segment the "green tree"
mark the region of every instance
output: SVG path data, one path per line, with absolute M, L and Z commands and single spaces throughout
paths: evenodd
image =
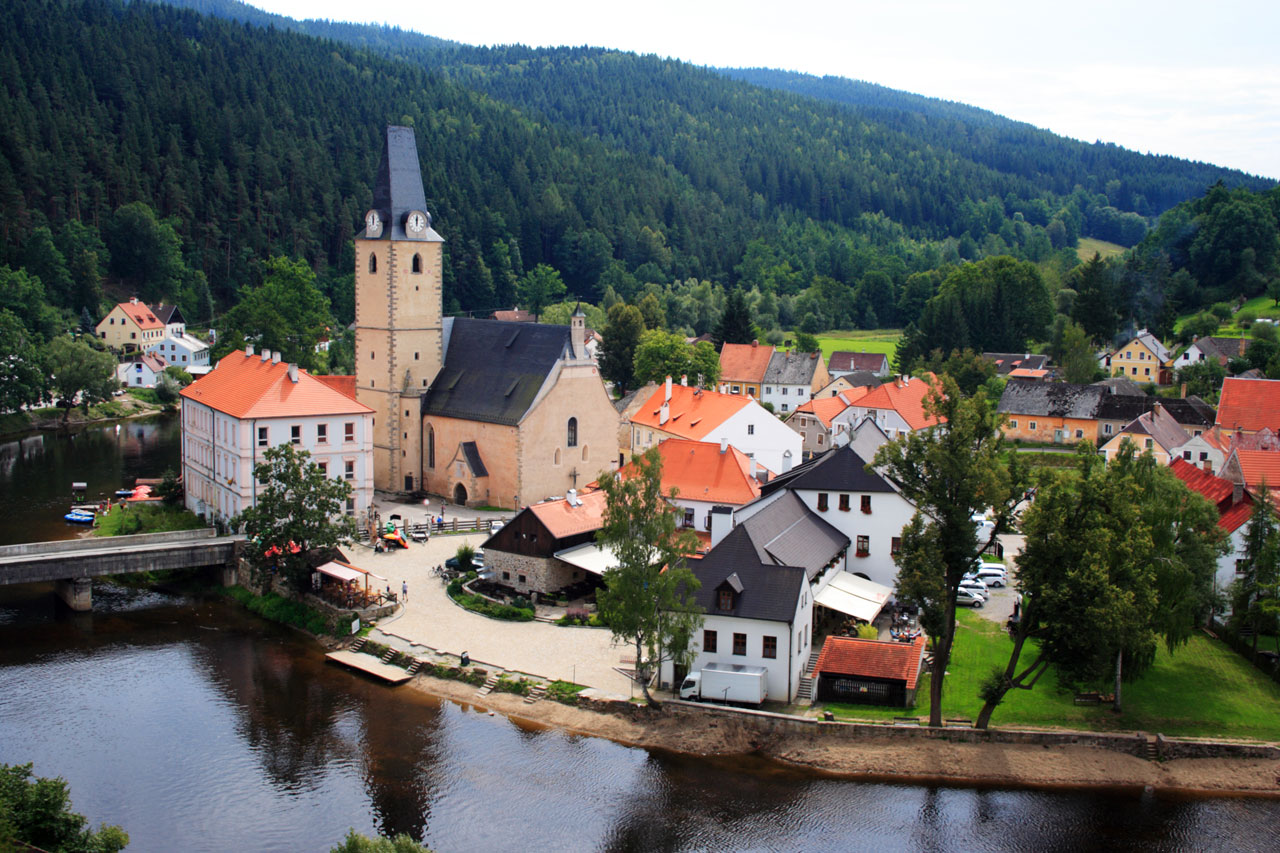
M 1252 511 L 1243 546 L 1243 553 L 1237 565 L 1237 576 L 1229 591 L 1232 611 L 1230 623 L 1238 632 L 1252 634 L 1252 652 L 1256 658 L 1259 635 L 1263 633 L 1275 634 L 1277 626 L 1275 615 L 1264 606 L 1268 593 L 1280 580 L 1280 536 L 1277 532 L 1274 503 L 1269 490 L 1265 484 L 1255 492 Z
M 658 383 L 670 376 L 678 383 L 683 376 L 689 375 L 691 362 L 691 348 L 682 335 L 666 332 L 659 329 L 649 329 L 642 334 L 635 350 L 633 374 L 636 383 L 640 385 L 651 382 Z
M 1097 356 L 1087 332 L 1078 324 L 1071 322 L 1064 327 L 1057 355 L 1057 360 L 1062 369 L 1064 379 L 1069 383 L 1087 384 L 1093 381 L 1099 370 Z
M 255 505 L 243 510 L 230 524 L 236 529 L 242 528 L 251 541 L 249 558 L 260 573 L 274 566 L 299 590 L 309 589 L 310 577 L 309 553 L 330 548 L 356 535 L 355 520 L 345 514 L 346 500 L 352 496 L 352 486 L 346 479 L 329 477 L 318 465 L 310 461 L 310 453 L 287 443 L 264 450 L 261 462 L 254 467 L 254 475 L 259 484 Z
M 566 292 L 566 286 L 557 270 L 546 264 L 539 264 L 517 281 L 516 293 L 520 304 L 535 317 L 540 315 L 545 306 L 559 301 Z
M 316 365 L 315 345 L 332 321 L 328 300 L 318 289 L 314 272 L 304 261 L 275 257 L 263 262 L 264 278 L 262 284 L 243 293 L 239 303 L 224 316 L 221 326 L 217 351 L 218 358 L 241 346 L 246 338 L 262 348 L 280 352 L 283 359 L 309 370 Z
M 96 316 L 103 298 L 101 282 L 110 259 L 110 255 L 96 228 L 71 218 L 66 222 L 58 233 L 56 239 L 57 246 L 65 258 L 72 285 L 70 307 L 79 308 Z
M 126 285 L 132 287 L 139 298 L 146 303 L 171 302 L 176 300 L 186 268 L 182 258 L 182 242 L 173 221 L 158 219 L 153 209 L 143 201 L 137 201 L 120 207 L 103 227 L 103 237 L 110 256 L 110 271 Z
M 617 392 L 621 393 L 635 386 L 634 373 L 635 352 L 644 329 L 644 320 L 639 310 L 634 306 L 623 303 L 618 303 L 609 309 L 607 327 L 602 331 L 603 341 L 599 362 L 602 376 L 614 385 Z
M 603 524 L 596 536 L 597 542 L 613 554 L 616 566 L 604 572 L 604 588 L 596 594 L 601 618 L 609 624 L 615 640 L 635 645 L 636 668 L 646 701 L 652 702 L 647 683 L 665 661 L 687 665 L 693 654 L 692 637 L 702 622 L 701 610 L 693 598 L 700 584 L 683 560 L 696 549 L 696 540 L 690 531 L 677 531 L 676 510 L 670 502 L 677 493 L 663 494 L 661 483 L 662 461 L 656 447 L 632 457 L 631 469 L 624 477 L 615 472 L 605 474 L 599 482 L 607 497 Z
M 64 408 L 63 423 L 68 421 L 71 409 L 78 404 L 86 411 L 89 405 L 109 399 L 119 385 L 115 377 L 116 360 L 109 353 L 100 351 L 81 340 L 74 340 L 65 335 L 54 339 L 46 348 L 46 363 L 50 377 L 50 389 L 59 405 Z
M 1227 370 L 1214 359 L 1198 362 L 1177 370 L 1177 382 L 1187 384 L 1187 394 L 1199 396 L 1205 399 L 1214 399 L 1218 394 Z
M 646 330 L 662 330 L 666 328 L 666 313 L 661 301 L 655 293 L 649 292 L 639 302 L 637 306 L 644 320 Z
M 1185 322 L 1182 328 L 1182 336 L 1191 338 L 1213 336 L 1222 324 L 1218 317 L 1207 311 L 1202 311 Z
M 726 343 L 747 344 L 758 338 L 743 291 L 736 287 L 727 294 L 719 323 L 713 336 L 714 342 L 718 350 Z
M 163 501 L 167 507 L 178 507 L 182 505 L 184 493 L 182 484 L 174 470 L 170 468 L 165 470 L 161 481 L 153 493 Z
M 48 227 L 40 227 L 33 230 L 24 247 L 22 263 L 28 274 L 38 277 L 43 284 L 46 294 L 52 303 L 60 307 L 69 308 L 79 307 L 74 302 L 74 285 L 63 254 L 56 245 L 52 233 Z
M 966 399 L 953 379 L 943 375 L 940 386 L 926 398 L 926 412 L 940 419 L 937 426 L 905 434 L 879 448 L 874 465 L 885 470 L 917 510 L 911 522 L 903 529 L 901 554 L 895 559 L 899 569 L 896 588 L 899 599 L 920 605 L 925 628 L 933 639 L 934 653 L 930 689 L 931 699 L 930 726 L 941 726 L 944 679 L 955 637 L 955 613 L 958 585 L 987 545 L 1009 529 L 1013 509 L 1021 499 L 1027 482 L 1013 453 L 1008 463 L 1003 462 L 1000 417 L 982 390 Z M 988 512 L 995 523 L 989 534 L 980 540 L 975 534 L 974 513 Z
M 348 833 L 343 842 L 331 849 L 330 853 L 432 853 L 429 849 L 419 844 L 406 834 L 400 834 L 392 838 L 382 837 L 371 838 L 358 833 L 353 829 L 349 829 Z
M 0 309 L 7 309 L 21 320 L 25 328 L 43 343 L 53 339 L 57 335 L 62 324 L 57 311 L 48 302 L 43 285 L 38 278 L 29 275 L 23 270 L 13 270 L 6 266 L 0 266 Z
M 985 385 L 987 381 L 996 376 L 997 370 L 994 362 L 984 358 L 982 354 L 967 348 L 962 351 L 954 350 L 946 357 L 941 350 L 934 350 L 930 357 L 923 365 L 923 370 L 939 375 L 945 374 L 955 381 L 962 394 L 970 396 Z
M 11 851 L 41 850 L 53 853 L 117 853 L 129 844 L 129 836 L 121 827 L 105 824 L 96 830 L 89 829 L 87 818 L 72 811 L 69 790 L 65 780 L 34 777 L 32 773 L 33 764 L 22 765 L 0 764 L 0 850 Z
M 820 352 L 821 348 L 816 335 L 802 331 L 797 331 L 794 336 L 794 344 L 796 352 L 806 353 Z
M 720 376 L 720 362 L 718 354 L 712 344 L 707 341 L 700 341 L 693 345 L 691 354 L 689 376 L 691 382 L 705 389 L 713 389 L 717 387 Z
M 23 325 L 19 318 L 7 309 L 0 308 L 0 412 L 16 411 L 39 402 L 43 398 L 46 378 L 40 355 L 32 335 Z
M 1084 264 L 1072 270 L 1068 277 L 1068 284 L 1078 292 L 1072 307 L 1071 315 L 1093 341 L 1108 344 L 1118 331 L 1120 319 L 1115 302 L 1115 282 L 1112 270 L 1096 251 L 1094 257 Z

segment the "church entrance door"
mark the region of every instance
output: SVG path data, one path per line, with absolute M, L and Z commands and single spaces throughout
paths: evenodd
M 467 491 L 465 487 L 461 482 L 455 485 L 453 498 L 454 503 L 460 506 L 467 506 Z

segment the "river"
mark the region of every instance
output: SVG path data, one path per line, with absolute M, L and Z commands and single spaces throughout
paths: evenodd
M 89 501 L 111 496 L 118 488 L 132 487 L 137 477 L 159 478 L 168 469 L 180 469 L 181 439 L 179 417 L 165 414 L 144 419 L 120 421 L 105 425 L 81 427 L 62 432 L 42 432 L 0 439 L 0 544 L 69 539 L 85 534 L 86 527 L 65 522 L 63 518 L 71 503 L 72 482 L 86 482 Z
M 223 600 L 95 585 L 93 614 L 71 614 L 38 586 L 0 588 L 0 763 L 34 762 L 37 774 L 68 779 L 76 808 L 95 822 L 120 823 L 132 835 L 131 851 L 326 851 L 352 827 L 366 833 L 408 833 L 439 852 L 517 850 L 1073 850 L 1271 850 L 1280 816 L 1280 803 L 1255 799 L 1202 799 L 1113 791 L 1037 791 L 880 784 L 825 777 L 750 757 L 719 760 L 662 753 L 526 726 L 401 688 L 384 687 L 326 662 L 314 645 L 295 633 L 260 621 Z

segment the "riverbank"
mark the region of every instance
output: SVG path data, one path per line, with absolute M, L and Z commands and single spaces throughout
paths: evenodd
M 529 705 L 515 695 L 492 693 L 480 699 L 473 685 L 418 675 L 409 688 L 458 703 L 500 713 L 518 723 L 606 739 L 629 746 L 699 755 L 727 756 L 753 753 L 824 774 L 866 780 L 993 787 L 1120 788 L 1221 796 L 1245 794 L 1280 797 L 1280 761 L 1268 759 L 1187 758 L 1156 762 L 1101 748 L 1074 745 L 1038 746 L 1015 744 L 980 744 L 920 739 L 903 740 L 889 736 L 854 740 L 829 738 L 819 733 L 765 732 L 730 717 L 715 715 L 695 724 L 688 715 L 649 711 L 639 707 L 633 715 L 603 713 L 544 700 Z
M 177 410 L 177 403 L 167 407 L 139 399 L 130 394 L 126 393 L 108 401 L 90 406 L 87 414 L 78 407 L 73 408 L 65 423 L 63 421 L 63 409 L 56 407 L 48 407 L 0 415 L 0 438 L 36 431 L 46 431 L 97 424 L 104 424 L 116 421 L 149 416 Z

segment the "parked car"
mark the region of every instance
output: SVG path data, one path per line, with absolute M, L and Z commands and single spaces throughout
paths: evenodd
M 489 529 L 491 535 L 495 533 L 501 529 L 504 525 L 504 521 L 500 520 L 495 520 L 490 522 Z
M 963 588 L 960 588 L 957 597 L 957 605 L 962 606 L 969 606 L 977 609 L 982 607 L 984 603 L 984 598 Z
M 989 592 L 984 584 L 980 581 L 976 579 L 965 578 L 960 581 L 959 589 L 964 592 L 981 597 L 985 602 L 989 597 Z
M 1007 572 L 1003 565 L 991 564 L 982 564 L 975 571 L 971 573 L 976 579 L 981 581 L 990 587 L 1004 587 L 1008 581 Z

